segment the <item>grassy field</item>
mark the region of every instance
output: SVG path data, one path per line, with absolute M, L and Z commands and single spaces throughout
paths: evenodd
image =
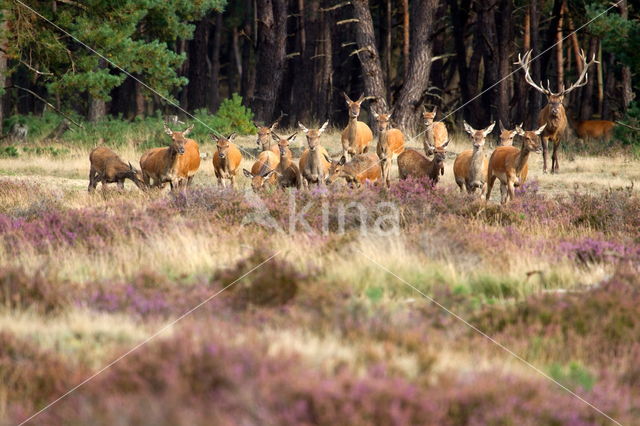
M 640 403 L 640 198 L 634 182 L 640 180 L 639 162 L 623 150 L 602 149 L 602 155 L 588 156 L 573 148 L 561 154 L 559 175 L 542 175 L 541 155 L 531 154 L 529 179 L 510 206 L 497 205 L 498 187 L 490 204 L 457 191 L 451 170 L 454 154 L 468 147 L 465 137 L 454 137 L 443 181 L 433 190 L 420 181 L 393 182 L 391 188 L 367 187 L 352 190 L 341 185 L 299 193 L 268 191 L 258 197 L 246 192 L 250 182 L 241 175 L 238 190 L 217 188 L 210 159 L 204 160 L 193 187 L 184 193 L 141 192 L 128 181 L 125 192 L 87 193 L 90 147 L 55 146 L 61 154 L 19 152 L 18 158 L 0 158 L 0 424 L 21 422 L 123 354 L 128 355 L 30 421 L 34 424 L 401 424 L 502 425 L 639 423 Z M 136 166 L 142 152 L 133 140 L 117 151 Z M 333 131 L 323 139 L 331 153 L 338 155 L 339 134 Z M 255 137 L 240 137 L 240 146 L 255 154 Z M 294 207 L 306 219 L 292 230 L 290 212 Z M 532 365 L 522 362 L 480 334 L 480 330 Z M 201 152 L 213 153 L 213 144 L 202 144 Z

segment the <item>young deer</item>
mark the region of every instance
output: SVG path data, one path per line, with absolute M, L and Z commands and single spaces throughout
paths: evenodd
M 467 123 L 463 122 L 465 130 L 471 137 L 473 144 L 473 149 L 464 151 L 457 156 L 454 162 L 453 169 L 456 182 L 462 192 L 465 187 L 468 193 L 474 193 L 478 188 L 483 193 L 487 179 L 487 175 L 488 163 L 484 148 L 486 141 L 486 136 L 492 132 L 495 125 L 495 121 L 485 129 L 477 130 L 473 128 Z
M 549 82 L 546 89 L 542 86 L 542 82 L 538 86 L 533 80 L 530 74 L 530 67 L 532 51 L 528 51 L 523 57 L 519 53 L 517 64 L 519 64 L 525 73 L 525 81 L 538 91 L 544 94 L 547 98 L 547 104 L 540 112 L 538 118 L 538 125 L 546 125 L 542 138 L 543 162 L 543 172 L 547 173 L 547 160 L 548 142 L 550 139 L 553 143 L 552 161 L 551 172 L 556 174 L 559 170 L 559 166 L 557 154 L 558 148 L 560 144 L 560 139 L 563 135 L 567 126 L 567 117 L 563 102 L 565 96 L 573 90 L 586 84 L 588 80 L 588 69 L 590 65 L 597 62 L 594 55 L 591 61 L 587 63 L 583 50 L 580 54 L 580 58 L 583 64 L 582 71 L 576 82 L 567 89 L 565 89 L 563 84 L 558 93 L 550 91 Z
M 376 149 L 380 162 L 383 180 L 387 187 L 390 185 L 390 173 L 392 160 L 404 151 L 404 136 L 400 130 L 393 128 L 389 128 L 390 122 L 390 114 L 377 114 L 374 112 L 372 113 L 378 124 L 379 136 L 378 143 Z
M 280 161 L 280 157 L 270 150 L 268 150 L 260 153 L 258 157 L 252 166 L 251 171 L 243 168 L 243 172 L 245 176 L 251 179 L 251 183 L 252 189 L 256 192 L 263 188 L 265 184 L 274 185 L 276 182 L 277 177 L 276 170 Z
M 369 144 L 372 142 L 373 138 L 372 132 L 368 125 L 363 122 L 357 120 L 360 113 L 361 105 L 365 98 L 363 93 L 357 101 L 352 101 L 345 92 L 343 93 L 348 107 L 349 117 L 349 121 L 347 126 L 343 131 L 341 135 L 341 141 L 344 155 L 347 161 L 354 155 L 367 152 Z
M 423 141 L 423 145 L 426 155 L 430 156 L 434 154 L 434 147 L 441 147 L 448 139 L 448 134 L 446 126 L 443 122 L 434 122 L 437 111 L 437 107 L 434 107 L 433 111 L 428 111 L 425 106 L 424 109 L 423 116 L 425 128 L 425 140 Z
M 302 180 L 305 188 L 308 188 L 309 182 L 324 186 L 326 177 L 328 176 L 331 160 L 325 148 L 318 142 L 321 135 L 327 128 L 329 121 L 327 121 L 318 129 L 308 129 L 300 123 L 298 123 L 299 127 L 306 135 L 308 147 L 303 153 L 299 161 L 299 168 L 303 178 Z
M 106 183 L 117 183 L 119 189 L 124 189 L 124 179 L 131 179 L 137 187 L 144 190 L 146 186 L 141 172 L 136 170 L 130 163 L 125 163 L 117 154 L 107 147 L 101 146 L 92 150 L 89 157 L 91 166 L 90 167 L 88 192 L 94 192 L 98 183 L 101 182 L 104 193 Z
M 289 143 L 295 140 L 297 132 L 286 138 L 287 139 L 278 137 L 278 146 L 280 154 L 280 161 L 276 171 L 278 175 L 278 184 L 281 188 L 294 187 L 300 189 L 302 185 L 302 176 L 299 168 L 287 154 L 291 152 L 289 149 Z M 274 133 L 274 138 L 277 137 Z
M 173 139 L 170 147 L 156 148 L 151 149 L 144 153 L 140 159 L 140 164 L 144 181 L 148 187 L 153 179 L 153 187 L 159 188 L 163 188 L 165 183 L 169 182 L 171 189 L 177 188 L 180 180 L 179 167 L 179 159 L 185 152 L 185 144 L 186 140 L 183 138 Z
M 329 172 L 328 183 L 332 183 L 340 178 L 344 178 L 348 184 L 358 187 L 366 182 L 376 183 L 382 178 L 382 171 L 380 165 L 380 159 L 376 154 L 372 153 L 356 154 L 348 163 L 343 155 L 339 161 L 331 160 L 331 166 Z
M 193 177 L 199 168 L 201 159 L 198 144 L 195 140 L 186 138 L 186 137 L 192 130 L 194 126 L 192 125 L 182 132 L 172 131 L 164 122 L 164 127 L 165 133 L 171 137 L 173 141 L 179 140 L 184 142 L 184 154 L 178 157 L 178 162 L 177 171 L 179 179 L 179 185 L 183 186 L 187 186 L 191 184 Z
M 219 186 L 225 186 L 224 179 L 230 180 L 231 186 L 235 187 L 235 177 L 240 164 L 242 160 L 242 154 L 236 145 L 231 142 L 236 136 L 235 132 L 227 137 L 219 137 L 215 135 L 211 135 L 212 139 L 216 142 L 217 150 L 214 154 L 212 159 L 214 170 Z
M 517 132 L 517 127 L 521 127 L 523 126 L 522 122 L 519 126 L 516 126 L 516 129 L 512 130 L 505 129 L 501 121 L 499 121 L 500 131 L 499 142 L 499 146 L 513 146 L 513 141 L 515 137 L 518 133 Z
M 435 186 L 439 180 L 440 176 L 444 174 L 444 163 L 446 156 L 446 148 L 449 143 L 448 141 L 438 147 L 428 146 L 435 154 L 432 160 L 428 159 L 425 155 L 413 149 L 406 149 L 403 153 L 398 156 L 399 177 L 403 180 L 410 176 L 416 178 L 429 177 Z
M 488 174 L 488 182 L 486 196 L 486 200 L 489 200 L 496 177 L 501 181 L 501 203 L 504 204 L 509 200 L 514 198 L 515 192 L 515 188 L 525 182 L 528 174 L 528 157 L 531 152 L 539 152 L 541 148 L 539 135 L 545 130 L 546 123 L 536 130 L 532 131 L 524 131 L 521 127 L 517 126 L 518 134 L 523 137 L 523 144 L 521 149 L 511 146 L 507 146 L 497 147 L 492 154 L 489 161 Z

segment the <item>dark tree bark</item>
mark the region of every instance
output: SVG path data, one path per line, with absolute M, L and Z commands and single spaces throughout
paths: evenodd
M 242 63 L 241 90 L 241 95 L 246 103 L 249 104 L 249 100 L 253 98 L 255 86 L 255 67 L 253 63 L 253 46 L 252 41 L 256 35 L 253 32 L 253 0 L 245 0 L 245 10 L 242 34 L 242 50 L 241 59 Z
M 6 40 L 0 40 L 0 90 L 4 90 L 6 86 L 7 59 L 6 50 Z M 5 113 L 4 108 L 4 101 L 3 103 L 4 93 L 0 97 L 0 136 L 4 135 L 3 134 L 3 126 Z M 7 21 L 3 20 L 0 24 L 0 32 L 6 31 L 7 25 Z M 7 15 L 5 10 L 1 10 L 1 14 L 3 17 Z
M 595 67 L 591 66 L 587 72 L 588 74 L 588 82 L 582 89 L 581 96 L 578 98 L 581 99 L 581 103 L 579 115 L 579 120 L 586 120 L 590 119 L 593 113 L 593 99 L 595 83 L 597 80 Z M 589 51 L 586 58 L 592 58 L 597 53 L 598 41 L 595 37 L 591 37 L 589 45 Z
M 402 48 L 403 56 L 403 70 L 404 78 L 406 81 L 408 74 L 409 67 L 410 39 L 410 23 L 409 4 L 409 0 L 402 0 L 403 16 L 403 44 Z
M 499 85 L 496 85 L 499 79 L 499 73 L 500 57 L 498 49 L 498 44 L 497 28 L 495 14 L 495 10 L 497 3 L 495 0 L 482 0 L 478 2 L 478 21 L 479 29 L 476 34 L 479 32 L 481 36 L 479 41 L 482 48 L 484 72 L 481 100 L 482 104 L 482 120 L 478 123 L 470 123 L 478 128 L 484 128 L 492 121 L 501 118 L 498 111 L 499 89 Z
M 104 118 L 106 115 L 107 110 L 106 103 L 104 100 L 89 95 L 89 104 L 88 108 L 87 119 L 91 122 L 96 122 Z M 98 68 L 106 68 L 106 61 L 103 59 L 99 59 L 98 64 Z
M 472 87 L 473 85 L 469 77 L 469 68 L 467 64 L 467 49 L 465 43 L 465 37 L 467 30 L 467 25 L 469 20 L 470 4 L 470 0 L 460 0 L 460 4 L 457 0 L 448 0 L 453 28 L 454 46 L 456 57 L 456 63 L 459 76 L 461 99 L 462 103 L 466 103 L 471 99 L 472 95 L 475 91 Z M 468 121 L 471 114 L 469 106 L 462 111 L 464 118 Z
M 355 16 L 358 21 L 355 25 L 356 27 L 356 39 L 358 47 L 358 56 L 362 65 L 362 71 L 366 95 L 373 98 L 370 103 L 370 108 L 379 114 L 388 112 L 386 86 L 384 80 L 380 59 L 376 45 L 375 34 L 369 6 L 369 0 L 352 0 Z
M 189 41 L 188 54 L 188 59 L 189 63 L 187 76 L 189 81 L 186 88 L 187 98 L 187 103 L 186 108 L 190 111 L 194 111 L 198 109 L 207 107 L 208 81 L 211 77 L 210 70 L 211 63 L 208 59 L 209 40 L 211 27 L 210 17 L 208 16 L 196 23 L 193 40 Z
M 632 88 L 631 69 L 627 66 L 622 66 L 622 102 L 623 112 L 627 113 L 626 112 L 630 103 L 632 102 L 635 96 Z M 619 6 L 621 15 L 624 19 L 628 19 L 628 11 L 627 0 L 622 0 Z
M 544 43 L 540 51 L 544 52 L 540 58 L 540 69 L 542 75 L 548 75 L 549 71 L 549 65 L 553 57 L 554 49 L 552 46 L 556 43 L 558 30 L 561 21 L 563 0 L 554 0 L 552 14 L 552 18 L 547 28 L 545 35 Z M 554 89 L 559 91 L 559 88 Z
M 511 85 L 512 79 L 508 77 L 511 72 L 512 62 L 512 41 L 514 36 L 514 32 L 513 28 L 514 24 L 513 15 L 514 11 L 513 0 L 500 0 L 499 5 L 499 12 L 496 21 L 498 33 L 498 54 L 499 58 L 498 71 L 498 77 L 501 81 L 498 86 L 497 111 L 497 118 L 506 126 L 511 127 L 510 101 L 511 97 Z
M 531 0 L 530 9 L 530 38 L 532 54 L 532 58 L 536 58 L 540 52 L 539 44 L 538 29 L 539 25 L 538 0 Z M 529 110 L 527 124 L 528 128 L 532 128 L 533 126 L 537 125 L 538 115 L 541 109 L 541 93 L 533 88 L 529 87 Z M 534 81 L 541 81 L 541 69 L 540 58 L 532 60 L 531 66 L 531 75 Z
M 221 43 L 223 26 L 222 13 L 215 13 L 215 26 L 213 31 L 212 42 L 211 57 L 210 61 L 211 65 L 211 75 L 209 80 L 210 92 L 210 98 L 207 106 L 211 112 L 216 112 L 221 102 L 219 86 L 220 74 L 220 61 Z
M 404 132 L 413 133 L 420 122 L 420 114 L 421 100 L 428 87 L 432 56 L 432 40 L 431 36 L 434 18 L 439 4 L 439 0 L 414 0 L 413 5 L 413 24 L 411 30 L 412 45 L 408 77 L 405 81 L 397 99 L 393 112 L 393 118 L 396 125 Z
M 287 33 L 286 29 L 287 11 L 287 2 L 283 0 L 258 0 L 257 5 L 258 23 L 257 46 L 258 56 L 256 66 L 257 70 L 255 92 L 251 103 L 256 120 L 265 122 L 275 119 L 274 111 L 285 70 L 286 43 Z
M 528 85 L 525 80 L 521 70 L 515 74 L 516 85 L 515 83 L 515 94 L 516 110 L 515 123 L 522 123 L 527 121 L 527 97 Z M 531 49 L 530 29 L 530 16 L 529 9 L 526 9 L 524 17 L 522 40 L 523 38 L 522 52 L 519 54 L 523 54 Z

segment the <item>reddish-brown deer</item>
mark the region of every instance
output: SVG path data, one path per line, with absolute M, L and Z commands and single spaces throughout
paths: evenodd
M 543 163 L 543 173 L 547 172 L 548 141 L 553 141 L 553 147 L 551 173 L 559 173 L 558 150 L 561 140 L 567 127 L 567 117 L 563 102 L 565 96 L 577 88 L 585 85 L 588 80 L 588 69 L 593 63 L 597 63 L 594 55 L 591 61 L 587 62 L 584 52 L 581 51 L 580 58 L 583 64 L 582 71 L 577 80 L 566 90 L 563 85 L 559 88 L 559 92 L 552 92 L 548 81 L 545 89 L 541 81 L 539 85 L 534 82 L 530 74 L 531 55 L 533 51 L 529 51 L 522 57 L 519 53 L 517 62 L 525 73 L 525 80 L 528 84 L 547 97 L 547 104 L 540 112 L 538 118 L 538 126 L 546 125 L 542 137 Z
M 372 113 L 378 124 L 379 136 L 376 152 L 379 158 L 383 180 L 387 187 L 390 185 L 390 173 L 392 160 L 404 151 L 404 137 L 400 129 L 390 128 L 390 114 L 377 114 L 373 111 Z
M 489 161 L 486 199 L 489 200 L 495 179 L 499 179 L 501 183 L 501 201 L 503 205 L 509 200 L 514 198 L 515 192 L 515 187 L 523 184 L 526 180 L 528 173 L 528 157 L 531 152 L 539 152 L 541 148 L 539 139 L 539 135 L 545 130 L 546 123 L 536 130 L 532 131 L 524 131 L 521 127 L 517 127 L 518 134 L 522 136 L 523 144 L 521 149 L 511 146 L 507 146 L 497 147 L 492 154 Z
M 331 163 L 331 159 L 325 148 L 318 142 L 321 135 L 327 128 L 329 121 L 327 121 L 318 129 L 308 129 L 302 123 L 298 123 L 299 127 L 306 135 L 308 147 L 303 153 L 299 161 L 299 168 L 303 178 L 302 180 L 305 188 L 308 188 L 309 183 L 314 183 L 324 187 L 326 178 L 328 174 Z
M 423 147 L 427 155 L 433 155 L 436 147 L 439 147 L 448 141 L 448 132 L 445 123 L 441 122 L 434 122 L 437 111 L 437 107 L 434 107 L 433 111 L 428 111 L 425 106 L 424 109 L 423 116 L 425 128 L 424 135 L 425 133 L 425 138 L 423 142 Z
M 398 156 L 398 160 L 399 177 L 403 180 L 409 177 L 420 178 L 429 177 L 434 186 L 439 181 L 440 176 L 444 174 L 444 164 L 446 157 L 446 148 L 449 143 L 449 140 L 439 147 L 427 146 L 434 154 L 433 159 L 429 159 L 423 154 L 413 149 L 406 149 L 403 153 Z
M 454 162 L 453 168 L 455 180 L 462 192 L 465 187 L 468 193 L 474 193 L 478 188 L 482 192 L 486 186 L 488 163 L 484 149 L 487 135 L 491 133 L 495 125 L 495 122 L 484 129 L 477 130 L 473 128 L 465 122 L 463 122 L 464 128 L 470 136 L 473 143 L 473 149 L 464 151 L 457 156 Z
M 254 122 L 257 129 L 257 135 L 258 137 L 256 142 L 259 148 L 263 151 L 271 150 L 277 155 L 279 156 L 279 149 L 277 143 L 277 139 L 273 138 L 274 131 L 278 128 L 279 124 L 282 118 L 287 114 L 281 113 L 280 117 L 275 121 L 269 127 L 265 126 L 261 126 Z M 291 151 L 288 151 L 289 158 L 292 158 Z
M 354 155 L 367 152 L 369 144 L 373 141 L 373 133 L 367 124 L 358 120 L 362 103 L 365 99 L 363 93 L 357 101 L 351 100 L 346 93 L 343 93 L 348 107 L 349 117 L 349 121 L 347 126 L 343 131 L 341 135 L 341 141 L 344 155 L 347 161 Z

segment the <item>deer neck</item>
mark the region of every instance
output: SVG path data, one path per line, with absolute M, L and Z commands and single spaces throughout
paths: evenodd
M 351 117 L 349 118 L 348 129 L 348 139 L 351 145 L 355 142 L 357 133 L 357 124 L 358 120 L 357 117 Z
M 527 148 L 523 146 L 519 153 L 516 163 L 515 167 L 516 171 L 516 174 L 519 176 L 522 170 L 527 163 L 530 152 Z
M 169 147 L 166 152 L 165 156 L 166 156 L 167 171 L 176 170 L 178 162 L 179 157 L 178 153 L 173 147 Z
M 485 156 L 483 147 L 475 147 L 471 158 L 470 171 L 470 175 L 475 178 L 477 176 L 482 173 L 482 169 L 484 162 Z
M 425 139 L 423 143 L 424 149 L 426 154 L 428 155 L 429 151 L 428 146 L 434 146 L 435 142 L 433 129 L 434 125 L 434 123 L 433 123 L 427 127 L 425 131 Z
M 291 161 L 287 155 L 286 150 L 283 154 L 281 151 L 280 156 L 280 160 L 279 164 L 281 164 L 283 169 L 284 169 L 288 168 L 291 162 Z

